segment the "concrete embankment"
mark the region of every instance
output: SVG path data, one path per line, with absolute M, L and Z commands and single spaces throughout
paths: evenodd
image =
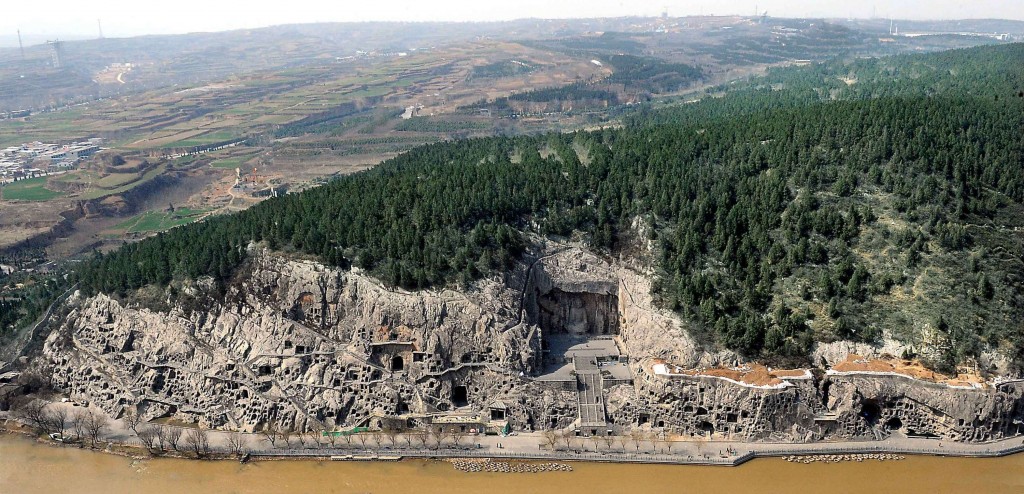
M 634 453 L 612 452 L 549 452 L 538 449 L 512 452 L 489 449 L 464 449 L 436 450 L 394 449 L 378 454 L 368 451 L 355 452 L 342 450 L 265 450 L 251 452 L 254 459 L 266 459 L 315 457 L 336 459 L 371 460 L 390 458 L 459 459 L 463 461 L 499 460 L 562 461 L 729 466 L 737 466 L 756 458 L 779 457 L 800 463 L 874 460 L 889 461 L 904 459 L 908 455 L 919 455 L 965 457 L 1000 457 L 1024 451 L 1024 445 L 1019 438 L 980 444 L 968 444 L 941 442 L 927 439 L 909 439 L 904 438 L 883 441 L 792 444 L 762 443 L 713 442 L 709 443 L 681 442 L 674 446 L 676 453 L 655 453 L 647 450 Z

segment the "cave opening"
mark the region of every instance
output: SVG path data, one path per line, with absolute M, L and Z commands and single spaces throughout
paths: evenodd
M 612 293 L 569 292 L 554 288 L 545 293 L 536 288 L 534 299 L 537 305 L 534 313 L 535 323 L 548 335 L 562 334 L 580 337 L 609 335 L 613 336 L 619 333 L 618 297 Z
M 621 353 L 614 339 L 620 332 L 620 320 L 617 296 L 611 286 L 602 291 L 568 291 L 557 288 L 544 290 L 534 287 L 526 313 L 529 321 L 541 328 L 542 370 L 544 376 L 566 380 L 573 367 L 575 358 L 584 358 L 593 365 L 602 365 L 622 362 Z M 623 368 L 615 370 L 622 374 L 626 372 Z
M 391 358 L 391 370 L 395 372 L 402 371 L 404 370 L 404 360 L 402 356 L 397 355 Z
M 891 417 L 885 424 L 886 428 L 890 430 L 899 430 L 904 425 L 899 417 Z
M 715 428 L 713 424 L 707 421 L 702 421 L 699 425 L 699 429 L 704 433 L 709 435 L 715 433 Z
M 151 389 L 154 393 L 158 393 L 162 391 L 165 385 L 165 376 L 162 374 L 157 374 L 153 381 Z
M 881 408 L 875 400 L 865 400 L 861 405 L 861 409 L 860 416 L 870 425 L 876 424 L 881 414 Z
M 451 401 L 453 405 L 458 408 L 464 407 L 469 405 L 468 392 L 467 387 L 463 385 L 458 385 L 453 387 L 451 395 Z

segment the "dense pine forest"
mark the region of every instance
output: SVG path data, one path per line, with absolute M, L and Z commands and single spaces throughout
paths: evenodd
M 852 61 L 778 70 L 695 104 L 635 113 L 618 129 L 537 136 L 485 138 L 425 145 L 365 172 L 339 178 L 320 188 L 269 200 L 246 211 L 171 230 L 85 262 L 74 277 L 86 292 L 125 295 L 138 288 L 207 276 L 227 284 L 255 242 L 280 251 L 314 255 L 335 266 L 360 266 L 389 284 L 414 289 L 469 283 L 512 266 L 528 247 L 529 234 L 582 238 L 596 251 L 612 256 L 628 256 L 647 240 L 655 240 L 656 296 L 659 303 L 680 313 L 703 341 L 774 362 L 804 363 L 814 342 L 841 339 L 872 342 L 887 336 L 941 349 L 936 365 L 949 369 L 990 345 L 1024 356 L 1024 301 L 1019 287 L 1024 278 L 1019 228 L 1024 225 L 1024 45 L 1016 44 L 935 54 Z

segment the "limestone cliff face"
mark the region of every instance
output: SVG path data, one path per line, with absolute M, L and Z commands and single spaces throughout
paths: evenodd
M 786 379 L 786 386 L 776 388 L 743 386 L 712 377 L 668 378 L 641 371 L 634 388 L 617 389 L 609 398 L 609 413 L 630 423 L 648 423 L 655 427 L 667 427 L 687 432 L 712 432 L 738 440 L 810 441 L 828 439 L 881 439 L 894 433 L 929 436 L 956 441 L 987 441 L 1021 434 L 1022 385 L 1018 382 L 982 388 L 960 388 L 891 376 L 825 376 L 813 374 L 805 378 Z
M 466 386 L 468 404 L 486 406 L 487 400 L 507 398 L 510 392 L 522 393 L 518 375 L 532 373 L 537 344 L 529 326 L 515 320 L 512 308 L 518 292 L 496 282 L 484 282 L 470 295 L 449 291 L 411 293 L 389 290 L 357 273 L 336 271 L 312 262 L 286 260 L 272 256 L 256 256 L 221 302 L 211 301 L 187 316 L 180 307 L 165 313 L 124 305 L 103 295 L 85 299 L 72 297 L 73 311 L 45 343 L 44 355 L 55 363 L 55 382 L 76 396 L 90 399 L 116 415 L 124 404 L 139 404 L 152 416 L 175 414 L 212 425 L 251 430 L 271 422 L 282 426 L 299 428 L 318 423 L 354 425 L 371 417 L 454 409 L 452 386 Z M 528 407 L 542 404 L 520 403 L 519 415 L 524 416 Z
M 116 416 L 127 406 L 138 406 L 148 418 L 169 416 L 213 426 L 252 431 L 268 426 L 297 429 L 370 424 L 399 417 L 408 425 L 420 425 L 449 412 L 488 414 L 498 407 L 515 428 L 565 428 L 579 423 L 586 384 L 573 373 L 543 380 L 549 337 L 610 339 L 629 359 L 616 376 L 601 370 L 599 401 L 610 429 L 662 428 L 684 434 L 715 432 L 736 438 L 788 440 L 885 436 L 895 431 L 936 435 L 950 440 L 979 441 L 1016 434 L 1022 411 L 1022 387 L 1014 382 L 977 389 L 957 389 L 891 377 L 825 375 L 821 370 L 775 389 L 750 387 L 714 378 L 676 378 L 653 374 L 650 359 L 659 358 L 687 367 L 737 362 L 734 354 L 705 352 L 690 338 L 679 318 L 653 305 L 647 276 L 575 248 L 540 246 L 537 254 L 499 278 L 480 281 L 464 292 L 447 290 L 410 293 L 386 288 L 358 271 L 340 271 L 317 263 L 267 254 L 253 255 L 222 299 L 197 296 L 194 305 L 161 312 L 119 302 L 104 295 L 69 298 L 63 323 L 48 337 L 41 356 L 53 364 L 55 384 L 76 398 L 90 400 Z

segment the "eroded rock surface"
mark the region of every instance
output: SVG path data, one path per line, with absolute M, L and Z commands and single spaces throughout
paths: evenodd
M 546 247 L 501 278 L 481 281 L 465 292 L 447 290 L 410 293 L 388 289 L 363 274 L 269 254 L 253 255 L 223 298 L 160 312 L 119 302 L 104 295 L 87 298 L 75 295 L 67 303 L 68 315 L 46 341 L 42 355 L 54 365 L 54 383 L 76 398 L 92 401 L 117 417 L 126 406 L 138 406 L 148 418 L 171 416 L 212 426 L 251 431 L 272 425 L 279 428 L 345 427 L 400 420 L 406 426 L 418 426 L 454 414 L 479 416 L 481 423 L 508 421 L 515 429 L 580 427 L 583 407 L 603 409 L 582 422 L 606 421 L 609 429 L 655 428 L 687 435 L 713 433 L 738 439 L 811 440 L 830 438 L 883 437 L 895 432 L 932 435 L 951 440 L 982 441 L 1017 434 L 1024 409 L 1020 383 L 962 389 L 889 376 L 830 376 L 819 370 L 776 387 L 747 386 L 718 378 L 665 376 L 652 372 L 653 358 L 687 367 L 738 363 L 735 354 L 705 352 L 689 337 L 682 321 L 651 303 L 649 278 L 623 266 L 607 262 L 579 248 Z M 555 341 L 581 344 L 582 352 L 554 359 Z M 590 352 L 587 341 L 604 341 L 600 348 L 615 348 L 614 356 Z M 821 353 L 834 360 L 835 346 Z

